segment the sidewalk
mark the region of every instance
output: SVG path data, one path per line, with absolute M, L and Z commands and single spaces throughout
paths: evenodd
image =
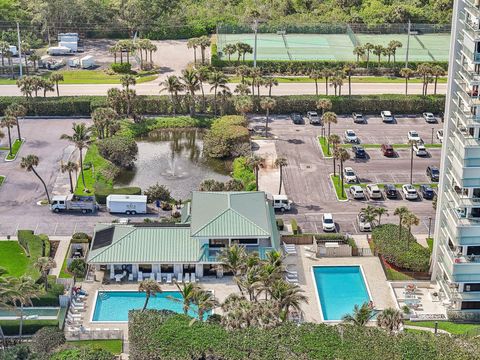
M 255 151 L 254 149 L 254 154 L 261 157 L 265 160 L 265 166 L 262 168 L 260 168 L 259 175 L 259 190 L 267 192 L 273 194 L 278 194 L 279 185 L 280 177 L 280 173 L 279 168 L 275 167 L 275 163 L 277 156 L 275 144 L 275 140 L 253 140 Z M 282 194 L 285 194 L 285 188 L 286 187 L 282 186 Z

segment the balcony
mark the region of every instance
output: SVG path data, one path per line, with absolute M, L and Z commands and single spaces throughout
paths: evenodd
M 462 22 L 464 25 L 464 30 L 471 39 L 476 40 L 480 38 L 480 31 L 479 24 L 472 21 L 466 20 L 461 20 L 461 24 Z
M 449 200 L 454 202 L 457 207 L 479 207 L 480 205 L 480 198 L 476 197 L 471 198 L 471 197 L 462 196 L 452 189 L 449 189 L 444 192 Z
M 225 248 L 221 247 L 212 247 L 206 244 L 201 247 L 200 252 L 199 262 L 205 262 L 212 263 L 219 262 L 218 258 L 221 252 Z M 275 251 L 275 249 L 271 247 L 251 246 L 245 246 L 247 253 L 257 252 L 261 260 L 267 260 L 267 252 Z
M 459 69 L 460 76 L 468 83 L 471 85 L 473 83 L 480 83 L 480 74 L 476 72 L 472 69 L 467 66 L 469 65 L 464 62 L 462 63 L 459 58 L 456 61 L 460 68 Z
M 455 282 L 474 281 L 480 280 L 480 261 L 475 262 L 475 260 L 478 256 L 474 257 L 464 256 L 463 255 L 454 253 L 448 246 L 443 245 L 439 246 L 443 254 L 444 255 L 439 257 L 447 271 L 452 277 Z
M 471 15 L 477 18 L 480 18 L 480 8 L 476 6 L 474 0 L 463 0 L 466 6 L 466 8 Z

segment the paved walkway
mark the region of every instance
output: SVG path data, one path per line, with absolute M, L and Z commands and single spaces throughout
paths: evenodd
M 419 326 L 407 325 L 402 326 L 406 329 L 412 329 L 417 330 L 428 331 L 434 333 L 435 333 L 435 329 L 433 328 L 423 327 Z M 438 334 L 439 333 L 451 335 L 450 333 L 446 331 L 441 329 L 437 329 Z
M 70 246 L 70 239 L 67 240 L 69 241 L 62 240 L 64 241 L 59 241 L 59 244 L 54 258 L 56 265 L 56 267 L 50 271 L 50 275 L 54 275 L 58 277 L 61 271 L 61 270 L 65 256 L 66 256 Z
M 259 156 L 265 159 L 265 166 L 259 170 L 259 190 L 267 192 L 273 194 L 278 194 L 280 175 L 279 168 L 275 167 L 275 162 L 277 155 L 275 144 L 275 140 L 253 140 L 254 154 Z M 282 194 L 285 194 L 285 188 L 286 187 L 282 186 Z

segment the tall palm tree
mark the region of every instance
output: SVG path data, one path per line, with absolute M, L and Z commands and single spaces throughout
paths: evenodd
M 337 96 L 337 88 L 338 90 L 338 95 L 341 96 L 341 91 L 343 84 L 343 79 L 341 75 L 337 75 L 331 78 L 331 86 L 334 86 L 335 96 Z
M 351 96 L 351 78 L 354 70 L 356 66 L 354 63 L 350 63 L 345 65 L 344 64 L 343 71 L 345 75 L 346 75 L 348 80 L 348 84 L 349 96 Z
M 256 184 L 256 190 L 259 191 L 259 173 L 260 167 L 262 167 L 265 161 L 265 159 L 261 157 L 256 155 L 253 155 L 247 159 L 247 164 L 253 168 L 255 174 Z
M 234 99 L 235 110 L 241 113 L 244 118 L 247 119 L 246 114 L 253 109 L 253 102 L 251 98 L 247 96 L 239 96 Z
M 353 53 L 356 57 L 357 64 L 359 61 L 361 60 L 359 59 L 364 57 L 366 53 L 365 49 L 361 46 L 355 46 L 353 50 Z
M 381 218 L 384 214 L 385 215 L 389 216 L 388 209 L 383 207 L 376 207 L 374 212 L 378 217 L 378 225 L 381 225 Z
M 175 281 L 175 284 L 179 291 L 182 298 L 183 299 L 179 299 L 175 297 L 167 296 L 170 300 L 177 302 L 181 302 L 184 314 L 188 315 L 194 296 L 196 296 L 197 292 L 201 290 L 200 286 L 195 283 L 190 283 L 180 284 Z
M 408 80 L 414 75 L 414 71 L 412 69 L 408 68 L 402 68 L 399 73 L 404 79 L 405 77 L 405 95 L 409 94 L 408 93 Z
M 403 218 L 409 214 L 410 212 L 408 208 L 404 206 L 403 206 L 396 208 L 394 211 L 394 215 L 399 217 L 399 225 L 398 240 L 400 243 L 402 230 Z
M 223 89 L 228 89 L 227 82 L 228 84 L 228 79 L 222 71 L 213 71 L 212 73 L 211 71 L 208 81 L 211 86 L 210 91 L 214 90 L 214 114 L 217 115 L 217 95 L 218 89 L 225 90 Z
M 146 297 L 144 305 L 142 309 L 142 313 L 147 308 L 150 297 L 152 296 L 156 297 L 157 294 L 162 292 L 162 290 L 160 284 L 156 281 L 151 279 L 147 279 L 142 281 L 139 285 L 138 290 L 140 292 L 144 292 L 146 293 Z
M 232 94 L 228 87 L 219 92 L 220 98 L 220 113 L 223 117 L 223 115 L 226 111 L 227 101 L 228 97 L 229 99 L 232 95 Z
M 271 76 L 267 76 L 263 78 L 263 84 L 267 89 L 268 87 L 268 96 L 271 97 L 272 89 L 273 86 L 278 86 L 279 84 L 278 80 L 275 78 Z
M 50 199 L 47 187 L 45 182 L 44 181 L 37 172 L 35 168 L 36 167 L 37 167 L 39 163 L 39 158 L 35 155 L 31 154 L 21 158 L 21 168 L 23 168 L 34 173 L 42 183 L 47 197 L 48 203 L 50 203 Z
M 347 150 L 343 148 L 339 148 L 338 150 L 337 148 L 338 158 L 339 162 L 340 160 L 340 167 L 341 187 L 341 193 L 342 197 L 345 196 L 344 188 L 344 184 L 343 173 L 344 162 L 350 159 L 350 156 Z
M 389 47 L 392 51 L 393 58 L 394 64 L 395 66 L 396 60 L 396 52 L 398 48 L 402 48 L 402 46 L 403 46 L 401 42 L 397 40 L 393 40 L 388 43 L 388 49 Z
M 268 301 L 268 297 L 271 293 L 272 286 L 275 281 L 282 278 L 283 273 L 284 269 L 283 266 L 277 266 L 275 263 L 263 262 L 260 267 L 259 276 L 259 282 L 262 284 L 260 288 L 260 293 L 263 292 L 265 293 L 265 301 Z
M 384 52 L 384 47 L 381 45 L 374 45 L 374 46 L 372 50 L 373 54 L 377 56 L 378 62 L 378 67 L 380 67 L 381 59 L 381 57 Z
M 126 115 L 130 117 L 132 106 L 132 99 L 133 91 L 130 91 L 130 86 L 135 86 L 136 84 L 136 77 L 130 74 L 126 74 L 121 76 L 120 81 L 121 84 L 124 89 L 125 96 L 127 108 Z
M 373 206 L 369 205 L 365 208 L 362 208 L 361 211 L 364 217 L 366 222 L 370 223 L 373 228 L 374 221 L 376 220 L 376 208 Z
M 328 99 L 324 98 L 320 98 L 316 103 L 316 108 L 322 110 L 322 116 L 324 115 L 325 111 L 333 109 L 332 108 L 332 102 Z
M 334 72 L 331 69 L 327 68 L 325 68 L 320 71 L 321 77 L 323 77 L 325 81 L 325 86 L 326 94 L 328 97 L 328 86 L 330 77 L 334 76 Z
M 43 90 L 44 97 L 46 97 L 46 93 L 49 92 L 53 92 L 55 91 L 54 84 L 48 79 L 43 79 L 42 77 L 40 85 Z
M 53 84 L 54 82 L 56 90 L 57 96 L 58 97 L 59 95 L 59 88 L 58 84 L 60 81 L 64 81 L 64 77 L 62 73 L 57 72 L 53 72 L 49 77 L 49 79 Z
M 252 301 L 258 301 L 258 293 L 260 289 L 261 291 L 262 285 L 260 275 L 260 267 L 256 265 L 249 268 L 247 264 L 247 268 L 245 272 L 242 276 L 235 278 L 235 281 L 242 290 L 242 294 L 244 293 L 248 294 L 249 300 Z
M 368 42 L 364 44 L 363 47 L 366 53 L 367 58 L 366 59 L 366 66 L 368 70 L 370 58 L 370 52 L 374 49 L 374 45 Z
M 43 279 L 45 291 L 48 291 L 48 274 L 50 270 L 56 267 L 56 263 L 54 259 L 49 257 L 39 257 L 34 264 L 34 267 L 39 270 L 41 276 L 42 281 Z
M 251 69 L 248 66 L 244 65 L 240 65 L 235 68 L 235 72 L 236 76 L 240 76 L 241 80 L 240 83 L 244 84 L 245 82 L 245 78 L 250 76 Z
M 445 72 L 444 68 L 438 65 L 434 65 L 431 69 L 431 73 L 433 77 L 434 75 L 434 95 L 438 94 L 437 93 L 437 88 L 438 78 L 441 76 L 445 76 Z
M 259 67 L 255 67 L 250 70 L 251 83 L 252 89 L 252 96 L 255 95 L 254 89 L 256 85 L 258 90 L 259 90 L 259 86 L 257 86 L 257 82 L 258 82 L 262 74 L 262 70 Z M 259 96 L 260 95 L 258 91 L 257 96 Z
M 83 165 L 83 149 L 87 147 L 90 142 L 90 130 L 86 127 L 85 123 L 73 123 L 72 127 L 73 131 L 72 135 L 65 134 L 61 135 L 60 139 L 64 139 L 69 141 L 73 143 L 78 148 L 79 152 L 80 171 L 81 173 L 82 183 L 84 187 L 84 191 L 86 188 Z
M 354 305 L 353 314 L 347 314 L 342 317 L 343 322 L 352 324 L 358 326 L 365 326 L 375 315 L 374 311 L 369 305 L 369 304 L 365 302 L 360 306 L 357 304 Z
M 241 246 L 237 244 L 235 244 L 227 248 L 224 248 L 219 254 L 217 260 L 222 264 L 220 265 L 228 271 L 233 273 L 234 278 L 240 276 L 243 272 L 245 268 L 245 260 L 247 256 L 246 252 L 245 247 Z M 241 287 L 239 285 L 239 290 L 242 291 Z
M 228 62 L 231 62 L 231 55 L 233 55 L 237 50 L 236 46 L 235 45 L 230 43 L 231 44 L 226 44 L 223 48 L 223 53 L 227 55 L 228 57 Z
M 251 91 L 248 85 L 244 83 L 238 83 L 233 91 L 241 96 L 245 96 L 250 94 L 251 92 Z
M 23 276 L 19 278 L 15 278 L 11 283 L 12 288 L 9 296 L 11 303 L 13 303 L 16 308 L 20 307 L 20 312 L 19 335 L 21 340 L 23 333 L 23 319 L 24 321 L 23 309 L 25 305 L 29 306 L 33 306 L 32 299 L 34 298 L 38 298 L 38 290 L 33 279 L 27 276 Z
M 6 115 L 15 117 L 17 129 L 18 140 L 22 141 L 21 140 L 21 134 L 20 129 L 19 118 L 22 117 L 26 116 L 27 112 L 27 110 L 23 105 L 16 103 L 12 103 L 5 109 L 5 113 Z
M 423 63 L 418 65 L 416 70 L 419 75 L 422 76 L 423 82 L 422 95 L 426 96 L 428 92 L 428 85 L 431 79 L 432 71 L 432 67 L 429 63 Z
M 12 156 L 12 146 L 11 131 L 10 129 L 17 125 L 17 121 L 15 117 L 11 115 L 5 115 L 0 121 L 0 127 L 4 127 L 7 128 L 7 132 L 9 141 L 9 156 Z
M 341 141 L 340 136 L 336 134 L 331 134 L 328 138 L 327 140 L 329 144 L 331 144 L 333 148 L 333 152 L 335 152 L 337 149 Z M 333 159 L 333 168 L 334 172 L 333 173 L 335 177 L 336 175 L 336 161 L 337 157 L 334 156 Z
M 102 108 L 97 108 L 93 111 L 91 115 L 97 135 L 99 139 L 107 138 L 113 135 L 113 133 L 116 128 L 115 123 L 118 117 L 118 115 L 115 110 L 109 107 L 100 107 Z
M 197 76 L 199 83 L 199 87 L 201 91 L 202 95 L 202 112 L 205 112 L 206 108 L 206 103 L 204 89 L 203 85 L 205 81 L 206 82 L 207 82 L 210 76 L 211 72 L 210 68 L 206 66 L 202 66 L 197 69 Z
M 322 118 L 324 125 L 326 124 L 328 125 L 327 138 L 327 153 L 330 154 L 330 145 L 329 140 L 331 132 L 331 125 L 332 123 L 336 124 L 337 122 L 337 115 L 333 112 L 329 112 L 331 111 L 324 113 L 323 117 Z
M 20 91 L 27 99 L 31 97 L 32 97 L 33 88 L 32 87 L 32 77 L 28 76 L 24 76 L 16 81 L 16 84 Z
M 281 193 L 283 181 L 283 168 L 287 166 L 288 164 L 287 159 L 284 157 L 278 157 L 275 161 L 275 166 L 279 168 L 280 176 L 279 186 L 279 190 L 278 194 L 280 195 Z
M 198 62 L 197 61 L 197 57 L 196 52 L 197 48 L 199 45 L 199 39 L 197 38 L 189 38 L 187 42 L 187 48 L 192 49 L 193 49 L 194 53 L 194 63 Z
M 75 163 L 71 161 L 66 162 L 68 163 L 62 164 L 61 165 L 61 172 L 63 173 L 68 172 L 69 178 L 70 188 L 70 192 L 73 193 L 74 191 L 72 175 L 72 171 L 78 171 L 78 165 Z
M 393 333 L 399 330 L 400 326 L 403 325 L 403 316 L 402 312 L 396 309 L 392 308 L 387 308 L 380 312 L 377 316 L 377 325 L 382 328 L 386 329 L 388 332 Z
M 204 35 L 199 38 L 198 44 L 200 47 L 202 60 L 202 64 L 205 64 L 205 50 L 211 45 L 211 41 L 209 37 Z
M 407 251 L 409 248 L 410 237 L 412 236 L 411 232 L 411 228 L 413 225 L 418 226 L 420 220 L 414 213 L 410 212 L 402 217 L 402 225 L 406 226 L 408 230 L 407 237 Z
M 312 70 L 309 75 L 309 78 L 313 80 L 314 80 L 316 92 L 316 96 L 318 96 L 318 80 L 321 79 L 321 72 L 317 70 Z
M 3 68 L 5 65 L 4 59 L 7 51 L 9 51 L 9 43 L 6 41 L 1 40 L 0 43 L 0 52 L 1 64 Z
M 265 133 L 265 137 L 268 137 L 268 133 L 269 115 L 270 111 L 274 109 L 276 105 L 276 100 L 270 97 L 265 97 L 260 100 L 260 106 L 265 112 L 266 110 L 266 118 Z
M 175 117 L 176 113 L 176 108 L 178 101 L 178 93 L 182 91 L 183 91 L 184 87 L 177 76 L 173 75 L 170 75 L 162 82 L 159 85 L 163 87 L 160 90 L 160 92 L 166 91 L 166 92 L 170 93 L 173 111 L 173 114 Z
M 199 91 L 200 83 L 197 75 L 197 71 L 194 69 L 182 69 L 182 75 L 179 79 L 182 81 L 185 88 L 189 93 L 191 98 L 190 105 L 190 115 L 193 116 L 195 112 L 195 93 L 198 89 Z
M 201 289 L 196 291 L 192 299 L 192 303 L 196 306 L 196 310 L 199 321 L 203 321 L 205 314 L 210 311 L 219 306 L 219 302 L 211 291 Z
M 289 283 L 282 279 L 279 279 L 272 284 L 271 289 L 271 297 L 275 302 L 278 309 L 280 319 L 285 322 L 291 309 L 301 312 L 301 307 L 302 303 L 308 303 L 308 297 L 303 294 L 304 291 L 297 285 Z

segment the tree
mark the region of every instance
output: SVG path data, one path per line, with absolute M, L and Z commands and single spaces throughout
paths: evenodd
M 82 183 L 84 187 L 84 190 L 87 190 L 85 181 L 83 165 L 83 149 L 89 145 L 90 141 L 90 130 L 86 127 L 85 123 L 73 123 L 72 127 L 73 133 L 72 135 L 65 134 L 61 135 L 60 139 L 64 139 L 70 141 L 76 146 L 79 151 L 80 173 L 81 173 Z
M 437 93 L 437 88 L 438 78 L 441 76 L 445 76 L 445 72 L 444 68 L 438 65 L 434 65 L 431 69 L 431 73 L 434 77 L 434 95 L 438 94 Z
M 245 247 L 241 246 L 237 244 L 232 245 L 232 246 L 222 249 L 217 258 L 217 261 L 220 262 L 222 267 L 233 274 L 234 279 L 242 275 L 245 269 L 245 260 L 247 256 L 246 252 Z M 243 293 L 241 288 L 242 287 L 238 286 L 240 291 Z
M 376 219 L 376 207 L 369 205 L 365 208 L 362 208 L 361 211 L 364 217 L 366 222 L 370 223 L 373 228 L 374 222 Z
M 12 146 L 11 131 L 10 129 L 17 125 L 17 121 L 15 117 L 11 115 L 5 115 L 0 121 L 0 126 L 3 127 L 7 128 L 7 132 L 9 141 L 9 156 L 13 156 L 12 150 Z
M 241 55 L 242 57 L 242 61 L 245 62 L 245 56 L 247 53 L 251 54 L 253 53 L 253 49 L 249 44 L 240 42 L 236 44 L 237 54 L 238 52 L 238 58 L 237 62 L 241 61 L 240 60 Z
M 349 96 L 351 96 L 351 79 L 354 68 L 355 70 L 356 65 L 351 63 L 352 64 L 348 64 L 344 65 L 343 70 L 344 74 L 347 76 L 348 80 L 348 84 Z
M 97 141 L 97 147 L 100 155 L 114 164 L 122 168 L 132 168 L 137 156 L 138 152 L 138 147 L 136 141 L 132 137 L 118 136 L 106 138 Z
M 178 102 L 178 93 L 182 91 L 183 91 L 184 87 L 177 76 L 173 75 L 170 75 L 162 82 L 159 85 L 163 87 L 160 90 L 160 92 L 166 91 L 170 93 L 173 111 L 173 114 L 175 117 L 176 113 L 176 109 Z
M 228 57 L 228 62 L 231 62 L 231 55 L 233 55 L 237 50 L 236 46 L 235 45 L 230 43 L 231 44 L 226 44 L 223 48 L 223 53 L 227 55 Z
M 333 112 L 329 112 L 331 111 L 324 113 L 322 119 L 324 123 L 328 125 L 327 138 L 327 153 L 330 154 L 330 144 L 329 140 L 331 132 L 331 125 L 332 123 L 336 124 L 337 122 L 337 115 Z
M 165 185 L 161 185 L 157 182 L 156 184 L 149 187 L 144 191 L 144 195 L 148 196 L 147 197 L 147 201 L 150 203 L 158 200 L 159 201 L 163 201 L 168 202 L 172 200 L 170 191 L 167 189 Z
M 273 77 L 269 76 L 267 76 L 263 78 L 263 84 L 267 89 L 268 87 L 268 96 L 271 97 L 272 87 L 274 86 L 278 86 L 279 84 L 277 79 Z
M 422 78 L 423 85 L 422 90 L 422 95 L 426 96 L 428 91 L 428 83 L 430 82 L 432 73 L 432 69 L 431 65 L 426 63 L 422 63 L 417 66 L 417 72 Z
M 402 312 L 396 309 L 392 308 L 387 308 L 380 312 L 377 316 L 377 325 L 382 328 L 386 329 L 388 332 L 393 333 L 398 331 L 403 324 L 403 316 Z
M 280 175 L 279 187 L 279 191 L 278 194 L 280 195 L 281 193 L 283 181 L 283 168 L 287 166 L 288 164 L 287 159 L 284 157 L 278 157 L 275 161 L 275 167 L 276 165 L 279 169 Z
M 396 52 L 398 48 L 402 48 L 402 46 L 403 46 L 401 42 L 397 40 L 393 40 L 388 43 L 388 48 L 391 49 L 394 61 L 394 66 L 396 62 Z
M 46 93 L 49 92 L 54 92 L 55 90 L 54 85 L 50 80 L 41 78 L 40 88 L 44 89 L 43 90 L 43 94 L 45 98 L 46 97 Z
M 130 91 L 130 86 L 135 86 L 136 84 L 136 80 L 135 76 L 129 74 L 121 75 L 120 82 L 124 90 L 123 90 L 125 97 L 127 109 L 126 107 L 126 113 L 127 117 L 131 115 L 132 109 L 132 100 L 135 96 L 134 90 Z
M 329 144 L 331 144 L 333 148 L 333 152 L 335 152 L 337 149 L 341 141 L 340 136 L 339 136 L 336 134 L 331 134 L 328 138 L 327 140 Z M 333 158 L 333 168 L 334 172 L 333 173 L 335 177 L 336 175 L 336 161 L 337 157 L 335 155 Z
M 9 51 L 9 43 L 5 41 L 1 40 L 0 43 L 0 52 L 1 64 L 3 68 L 5 66 L 4 59 L 7 51 Z
M 68 172 L 69 175 L 70 191 L 72 194 L 74 191 L 72 175 L 72 171 L 78 172 L 78 165 L 75 163 L 71 161 L 68 161 L 68 162 L 64 164 L 62 163 L 60 168 L 62 173 Z
M 343 171 L 344 162 L 350 159 L 350 156 L 347 150 L 343 148 L 339 148 L 338 150 L 337 148 L 337 158 L 340 162 L 340 167 L 341 187 L 341 193 L 342 197 L 345 196 L 344 188 L 344 184 Z
M 203 321 L 205 313 L 209 312 L 219 305 L 217 300 L 211 291 L 208 291 L 201 289 L 196 291 L 192 299 L 192 303 L 197 306 L 196 310 L 199 321 Z
M 246 114 L 248 112 L 252 110 L 253 108 L 253 102 L 251 98 L 247 96 L 239 96 L 234 99 L 234 105 L 237 112 L 241 113 L 244 118 L 247 119 Z
M 220 110 L 221 110 L 219 114 L 223 116 L 226 111 L 227 101 L 227 99 L 231 97 L 232 95 L 231 91 L 227 88 L 225 88 L 219 92 L 220 98 L 220 105 L 221 103 Z
M 343 79 L 342 75 L 338 74 L 336 76 L 332 77 L 331 82 L 331 86 L 334 86 L 335 96 L 337 96 L 337 89 L 339 90 L 338 95 L 341 96 L 341 91 L 343 84 Z
M 260 102 L 260 106 L 265 112 L 266 110 L 266 118 L 265 133 L 265 137 L 268 137 L 268 131 L 269 115 L 270 111 L 274 109 L 276 105 L 276 100 L 272 98 L 268 97 L 264 98 L 262 98 Z
M 48 291 L 48 274 L 50 270 L 56 267 L 56 263 L 54 259 L 49 257 L 39 257 L 36 261 L 34 265 L 35 268 L 38 269 L 41 274 L 41 278 L 44 283 L 45 292 L 46 291 Z
M 55 349 L 63 345 L 66 341 L 65 337 L 64 332 L 57 327 L 46 326 L 40 329 L 33 335 L 30 343 L 29 344 L 34 352 L 40 354 L 44 355 L 50 353 Z M 48 357 L 41 357 L 44 358 L 50 358 Z
M 250 94 L 251 92 L 251 91 L 248 85 L 244 83 L 240 83 L 239 85 L 238 83 L 234 90 L 234 92 L 240 95 L 241 96 L 245 96 Z
M 365 56 L 366 50 L 361 46 L 355 46 L 353 50 L 353 53 L 356 57 L 357 64 L 359 62 L 361 57 L 363 58 Z
M 79 258 L 81 259 L 73 259 L 71 263 L 69 264 L 67 268 L 70 273 L 74 275 L 75 278 L 83 278 L 85 275 L 87 269 L 87 265 L 85 261 L 86 260 Z
M 171 296 L 166 296 L 171 300 L 182 303 L 182 308 L 185 315 L 188 315 L 193 299 L 196 296 L 197 292 L 201 290 L 200 286 L 198 284 L 194 283 L 179 284 L 176 280 L 175 284 L 182 298 L 183 299 L 179 299 Z
M 326 110 L 331 110 L 332 108 L 332 102 L 328 99 L 324 98 L 320 98 L 316 103 L 316 105 L 317 109 L 321 109 L 322 111 L 322 116 L 323 116 Z
M 201 66 L 197 71 L 197 76 L 199 83 L 199 87 L 201 91 L 202 95 L 202 111 L 205 112 L 206 108 L 206 103 L 204 91 L 203 83 L 208 81 L 211 72 L 209 67 L 205 66 Z
M 207 36 L 201 36 L 198 40 L 198 45 L 199 45 L 201 50 L 202 64 L 205 64 L 205 52 L 206 48 L 210 47 L 211 43 L 211 41 L 209 37 Z
M 385 215 L 389 216 L 388 209 L 381 207 L 376 207 L 375 209 L 375 213 L 378 217 L 378 225 L 381 225 L 381 218 L 384 214 Z
M 103 107 L 101 108 L 96 108 L 91 114 L 94 125 L 98 138 L 101 139 L 107 138 L 114 135 L 117 130 L 118 130 L 119 126 L 117 123 L 118 115 L 115 110 L 109 107 Z
M 27 110 L 23 105 L 15 103 L 11 103 L 5 110 L 5 114 L 8 116 L 12 116 L 14 117 L 16 121 L 17 131 L 17 137 L 21 142 L 21 136 L 19 118 L 22 117 L 26 116 L 27 112 Z
M 412 237 L 411 230 L 412 225 L 418 226 L 420 221 L 418 217 L 413 213 L 409 212 L 403 216 L 402 221 L 402 225 L 406 226 L 408 228 L 407 239 L 407 252 L 409 248 L 410 237 Z
M 199 45 L 199 38 L 189 38 L 187 42 L 187 46 L 189 49 L 193 49 L 194 53 L 194 63 L 198 62 L 197 61 L 196 51 Z
M 403 206 L 396 208 L 394 211 L 394 215 L 399 217 L 399 226 L 398 239 L 399 243 L 401 241 L 402 227 L 403 222 L 403 218 L 409 214 L 410 212 L 408 208 L 404 206 Z
M 414 71 L 412 69 L 408 68 L 403 68 L 401 69 L 400 70 L 400 74 L 404 79 L 405 77 L 405 95 L 409 94 L 408 93 L 408 80 L 414 75 Z
M 16 81 L 16 84 L 20 91 L 27 99 L 31 97 L 32 97 L 33 88 L 32 85 L 32 77 L 26 76 L 24 76 Z
M 151 279 L 147 279 L 142 281 L 139 285 L 138 290 L 140 292 L 145 292 L 146 296 L 144 305 L 142 309 L 142 313 L 146 309 L 150 298 L 152 296 L 156 297 L 157 294 L 162 292 L 160 285 L 157 281 Z
M 59 93 L 59 88 L 58 84 L 60 81 L 64 81 L 64 77 L 62 73 L 57 72 L 53 72 L 49 77 L 49 79 L 53 84 L 54 82 L 57 94 L 57 97 L 60 96 Z
M 370 52 L 374 49 L 374 45 L 368 42 L 364 44 L 363 47 L 366 53 L 367 58 L 366 61 L 367 65 L 366 63 L 366 66 L 368 70 L 370 58 Z
M 14 79 L 14 71 L 12 57 L 13 59 L 13 53 L 10 51 L 6 51 L 5 54 L 6 58 L 7 56 L 8 63 L 10 67 L 11 79 Z
M 302 303 L 308 303 L 308 297 L 303 294 L 305 292 L 297 285 L 291 284 L 282 279 L 279 279 L 272 284 L 271 289 L 271 297 L 275 302 L 279 312 L 279 317 L 282 321 L 286 321 L 289 313 L 291 309 L 301 312 Z
M 41 60 L 41 58 L 38 54 L 34 53 L 28 56 L 28 60 L 32 62 L 33 63 L 34 71 L 35 73 L 37 70 L 37 62 Z
M 257 84 L 257 79 L 261 77 L 262 73 L 260 68 L 256 67 L 251 69 L 250 70 L 249 74 L 252 80 L 251 79 L 252 92 L 252 96 L 255 95 L 254 89 Z M 260 95 L 258 94 L 257 94 L 258 96 Z
M 185 88 L 190 94 L 191 99 L 190 104 L 190 115 L 193 116 L 195 112 L 195 91 L 199 90 L 200 86 L 199 78 L 198 78 L 196 69 L 182 69 L 182 75 L 179 79 L 182 81 Z
M 220 71 L 214 71 L 210 73 L 210 75 L 208 81 L 211 86 L 210 91 L 214 90 L 214 114 L 217 115 L 217 95 L 218 89 L 225 90 L 223 89 L 228 89 L 227 82 L 228 84 L 228 80 L 224 73 Z
M 320 71 L 316 70 L 312 70 L 309 75 L 309 78 L 313 80 L 314 80 L 316 93 L 316 96 L 318 96 L 318 81 L 321 77 L 321 75 Z
M 328 96 L 328 87 L 330 76 L 331 78 L 334 74 L 334 73 L 331 69 L 327 68 L 325 68 L 320 71 L 321 77 L 323 77 L 325 81 L 325 86 L 326 94 L 324 95 Z
M 413 155 L 414 153 L 413 146 L 418 142 L 414 140 L 409 140 L 408 143 L 410 146 L 410 184 L 413 184 L 413 161 L 414 157 Z
M 36 170 L 35 167 L 37 167 L 39 163 L 39 158 L 35 155 L 31 154 L 21 158 L 21 168 L 25 168 L 27 172 L 32 171 L 42 183 L 46 194 L 48 203 L 50 204 L 50 199 L 47 187 L 44 181 L 39 175 Z
M 360 306 L 357 304 L 354 305 L 353 313 L 344 315 L 342 319 L 343 322 L 352 324 L 356 326 L 365 326 L 375 315 L 374 311 L 369 305 L 369 304 L 365 302 Z
M 259 191 L 259 173 L 260 167 L 264 166 L 265 159 L 261 157 L 256 155 L 251 155 L 253 156 L 249 157 L 247 161 L 248 165 L 252 167 L 254 171 L 255 175 L 256 183 L 256 190 Z
M 373 54 L 377 56 L 378 62 L 378 67 L 380 67 L 381 59 L 381 57 L 384 52 L 385 48 L 381 45 L 375 45 L 372 50 Z
M 29 306 L 33 306 L 32 299 L 37 298 L 38 290 L 33 279 L 27 276 L 21 276 L 20 278 L 16 278 L 10 283 L 11 287 L 11 291 L 9 291 L 9 299 L 13 304 L 16 308 L 20 307 L 20 314 L 19 335 L 20 339 L 22 338 L 23 328 L 23 309 L 25 305 Z

